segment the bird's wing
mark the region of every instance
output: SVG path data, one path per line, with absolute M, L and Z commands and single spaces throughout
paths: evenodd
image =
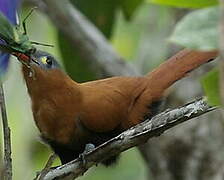
M 95 131 L 100 132 L 104 132 L 112 130 L 119 126 L 122 126 L 122 123 L 127 121 L 128 117 L 136 98 L 137 98 L 144 88 L 143 85 L 144 78 L 134 78 L 118 77 L 110 78 L 98 81 L 94 81 L 82 84 L 83 88 L 82 92 L 83 97 L 84 115 L 82 120 L 85 126 Z

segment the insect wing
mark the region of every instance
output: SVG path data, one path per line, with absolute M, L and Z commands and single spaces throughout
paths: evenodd
M 15 34 L 14 26 L 8 21 L 4 15 L 0 12 L 0 38 L 6 42 L 7 43 L 13 43 L 14 41 L 14 34 L 15 36 L 14 32 Z

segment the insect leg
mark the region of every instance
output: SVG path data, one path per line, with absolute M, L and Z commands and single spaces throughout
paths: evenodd
M 47 44 L 43 43 L 35 42 L 36 41 L 31 41 L 31 44 L 39 45 L 51 47 L 54 47 L 54 45 Z
M 35 9 L 37 9 L 37 7 L 33 7 L 26 16 L 23 20 L 22 23 L 23 28 L 25 36 L 27 34 L 26 23 L 27 18 L 28 19 Z

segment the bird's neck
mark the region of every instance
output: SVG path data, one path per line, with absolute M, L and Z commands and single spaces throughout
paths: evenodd
M 75 82 L 68 76 L 63 72 L 58 69 L 48 71 L 40 69 L 34 69 L 34 74 L 30 78 L 30 71 L 27 67 L 23 67 L 22 71 L 32 103 L 32 109 L 35 122 L 43 137 L 53 140 L 57 140 L 58 143 L 64 144 L 69 143 L 74 131 L 74 127 L 72 124 L 74 116 L 75 118 L 75 113 L 80 111 L 79 108 L 81 108 L 82 96 L 79 84 Z M 71 124 L 68 128 L 67 124 Z M 69 110 L 68 108 L 73 108 Z

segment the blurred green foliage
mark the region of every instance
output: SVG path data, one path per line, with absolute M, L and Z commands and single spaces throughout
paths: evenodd
M 216 5 L 218 4 L 218 0 L 147 0 L 148 2 L 153 3 L 164 5 L 168 5 L 177 7 L 186 8 L 200 8 Z
M 144 0 L 119 0 L 119 3 L 121 7 L 122 11 L 127 19 L 128 19 L 129 21 L 132 16 L 134 12 L 137 8 L 143 1 Z
M 220 83 L 219 76 L 219 70 L 215 68 L 204 76 L 201 80 L 203 88 L 208 98 L 208 101 L 210 105 L 215 106 L 220 106 L 221 104 L 221 100 L 219 94 L 220 94 L 220 90 L 219 81 Z

